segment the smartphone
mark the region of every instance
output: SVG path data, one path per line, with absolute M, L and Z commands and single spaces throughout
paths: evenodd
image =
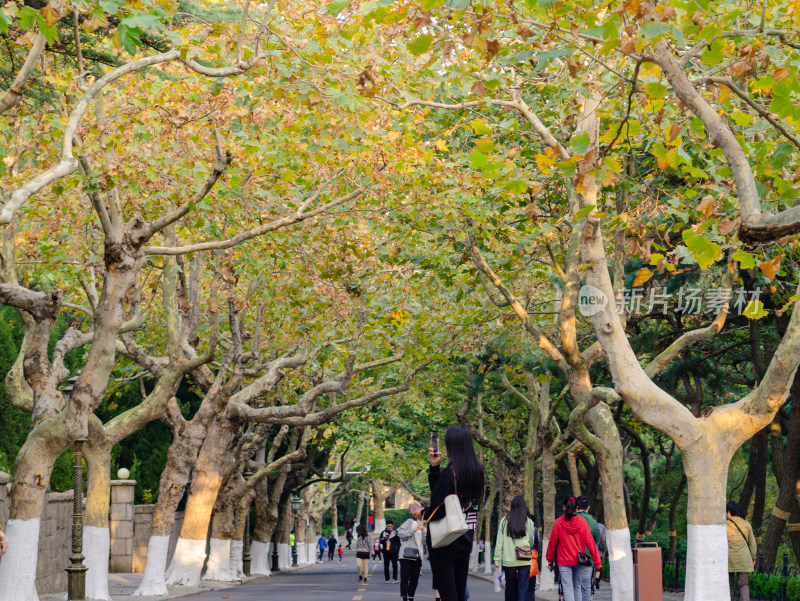
M 431 432 L 431 447 L 435 453 L 439 453 L 439 441 L 438 436 L 436 432 Z

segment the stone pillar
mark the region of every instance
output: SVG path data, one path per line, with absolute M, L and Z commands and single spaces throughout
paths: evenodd
M 131 573 L 133 569 L 134 523 L 134 488 L 137 481 L 131 480 L 111 480 L 110 532 L 110 572 L 123 573 Z

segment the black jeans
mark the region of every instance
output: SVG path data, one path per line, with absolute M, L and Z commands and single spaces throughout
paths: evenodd
M 421 570 L 422 565 L 421 561 L 413 559 L 400 559 L 400 591 L 401 597 L 406 598 L 413 599 L 416 591 Z
M 328 550 L 328 557 L 329 561 L 333 561 L 334 556 L 335 552 L 335 548 L 331 547 Z
M 434 579 L 442 601 L 466 601 L 465 597 L 469 567 L 469 553 L 462 557 L 432 552 L 430 556 L 431 567 Z
M 392 579 L 396 581 L 398 573 L 398 556 L 394 553 L 385 551 L 382 553 L 384 562 L 384 570 L 385 578 L 387 582 L 390 580 L 390 571 L 389 567 L 391 561 L 392 567 Z

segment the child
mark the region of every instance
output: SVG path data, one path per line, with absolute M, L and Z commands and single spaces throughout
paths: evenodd
M 341 543 L 338 547 L 338 553 L 339 563 L 342 563 L 343 561 L 343 549 Z

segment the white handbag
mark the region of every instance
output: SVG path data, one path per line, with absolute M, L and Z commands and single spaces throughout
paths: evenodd
M 435 521 L 429 521 L 428 527 L 431 535 L 431 543 L 433 548 L 441 548 L 449 545 L 468 531 L 465 514 L 462 509 L 460 501 L 457 495 L 452 494 L 445 497 L 444 506 L 446 513 L 444 517 Z M 438 506 L 431 517 L 431 520 L 438 509 Z

